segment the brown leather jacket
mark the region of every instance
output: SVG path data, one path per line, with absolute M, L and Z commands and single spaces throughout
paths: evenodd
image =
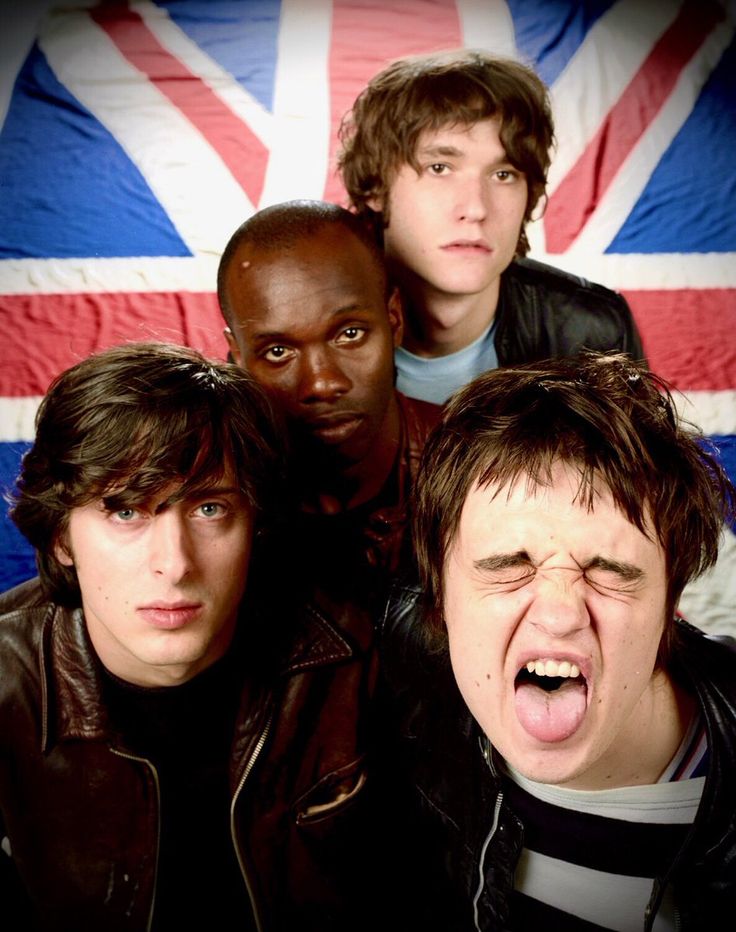
M 311 605 L 289 616 L 287 598 L 279 594 L 274 615 L 260 622 L 246 611 L 242 621 L 253 634 L 252 668 L 246 675 L 232 743 L 230 786 L 231 836 L 259 930 L 347 930 L 375 928 L 391 902 L 390 851 L 382 815 L 390 816 L 371 757 L 372 727 L 365 698 L 372 693 L 375 668 L 372 619 L 356 614 L 335 621 Z M 111 729 L 101 697 L 100 673 L 81 612 L 66 610 L 43 600 L 36 580 L 0 595 L 0 838 L 0 909 L 5 930 L 33 928 L 26 915 L 13 926 L 11 902 L 28 897 L 38 913 L 38 928 L 81 932 L 149 929 L 156 895 L 159 802 L 156 770 L 151 763 L 130 753 Z
M 370 517 L 366 525 L 367 555 L 369 562 L 382 565 L 391 574 L 396 573 L 400 566 L 408 542 L 409 502 L 411 488 L 428 434 L 440 418 L 442 407 L 431 403 L 408 397 L 397 391 L 402 427 L 402 437 L 398 460 L 398 496 L 395 505 L 379 507 Z
M 401 818 L 391 791 L 390 762 L 376 755 L 377 719 L 373 701 L 377 672 L 374 601 L 358 597 L 354 575 L 336 573 L 328 553 L 309 539 L 321 580 L 303 569 L 309 564 L 301 541 L 296 554 L 311 601 L 301 600 L 295 564 L 282 554 L 273 564 L 282 578 L 260 581 L 272 608 L 245 609 L 242 621 L 248 636 L 246 654 L 257 661 L 246 674 L 232 745 L 230 779 L 231 836 L 258 929 L 267 932 L 324 932 L 403 929 L 417 918 L 417 903 L 407 896 L 406 861 L 401 862 Z M 100 674 L 82 615 L 44 601 L 36 580 L 0 595 L 0 838 L 5 837 L 0 855 L 0 913 L 7 932 L 29 932 L 27 896 L 39 915 L 38 928 L 79 932 L 143 932 L 150 928 L 155 904 L 159 816 L 158 779 L 154 764 L 129 752 L 111 727 L 102 698 Z M 410 486 L 429 429 L 439 417 L 438 407 L 400 396 L 402 440 L 397 462 L 395 495 L 360 517 L 357 560 L 372 564 L 381 583 L 396 569 L 404 542 Z M 8 924 L 12 907 L 20 913 L 16 925 Z

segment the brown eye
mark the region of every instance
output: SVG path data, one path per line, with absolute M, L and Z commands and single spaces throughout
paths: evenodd
M 291 358 L 291 352 L 288 347 L 281 345 L 275 345 L 267 348 L 261 355 L 266 361 L 276 363 L 283 362 Z
M 365 328 L 355 326 L 347 328 L 340 333 L 336 339 L 336 343 L 351 343 L 360 340 L 367 332 Z

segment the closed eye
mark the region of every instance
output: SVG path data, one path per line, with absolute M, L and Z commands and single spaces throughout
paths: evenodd
M 598 557 L 585 567 L 585 577 L 587 582 L 597 590 L 607 594 L 625 594 L 637 592 L 644 581 L 644 574 L 642 570 L 634 565 L 604 558 Z
M 524 570 L 518 568 L 515 570 L 508 570 L 503 572 L 490 574 L 487 578 L 487 582 L 495 588 L 514 590 L 519 588 L 534 580 L 536 574 L 535 570 L 531 568 Z
M 595 589 L 603 594 L 624 594 L 637 592 L 640 587 L 640 582 L 636 580 L 627 579 L 614 573 L 606 573 L 599 572 L 595 573 L 586 573 L 585 577 L 588 583 Z
M 480 573 L 485 584 L 495 588 L 514 590 L 532 581 L 536 575 L 536 568 L 525 552 L 504 554 L 494 554 L 475 562 L 475 569 Z

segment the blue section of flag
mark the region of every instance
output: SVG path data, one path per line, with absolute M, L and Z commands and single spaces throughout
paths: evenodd
M 86 257 L 181 256 L 191 255 L 146 182 L 112 135 L 82 106 L 56 78 L 41 51 L 35 45 L 18 76 L 0 139 L 0 258 L 63 258 Z
M 24 442 L 0 443 L 0 500 L 3 504 L 0 508 L 0 539 L 3 553 L 0 562 L 0 592 L 36 575 L 36 568 L 33 550 L 12 522 L 8 514 L 9 506 L 6 500 L 6 495 L 13 490 L 23 454 L 30 448 L 30 444 Z
M 272 110 L 274 80 L 280 12 L 280 0 L 232 0 L 215 3 L 207 0 L 157 0 L 157 5 L 166 9 L 172 20 L 217 63 L 236 78 L 266 109 Z
M 552 0 L 542 3 L 537 0 L 507 0 L 514 24 L 516 45 L 523 59 L 533 64 L 538 74 L 547 85 L 551 85 L 558 77 L 584 40 L 589 29 L 613 4 L 616 0 L 586 0 L 572 4 L 567 0 Z
M 658 164 L 640 198 L 621 229 L 607 249 L 607 253 L 736 252 L 736 173 L 733 168 L 736 149 L 736 43 L 732 42 L 705 85 L 691 114 Z M 688 183 L 684 190 L 683 179 Z
M 736 485 L 736 436 L 732 435 L 713 435 L 708 438 L 716 445 L 720 461 L 724 469 L 729 476 L 732 482 Z M 736 515 L 731 524 L 732 531 L 736 534 Z

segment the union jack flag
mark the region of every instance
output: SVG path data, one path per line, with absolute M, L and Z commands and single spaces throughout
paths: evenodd
M 633 309 L 651 366 L 676 386 L 682 411 L 715 440 L 727 469 L 736 479 L 736 53 L 733 5 L 723 0 L 356 0 L 146 0 L 62 3 L 32 0 L 5 10 L 0 50 L 0 313 L 4 350 L 0 367 L 0 486 L 10 486 L 31 439 L 37 403 L 56 374 L 95 349 L 136 338 L 182 341 L 223 359 L 226 351 L 214 290 L 218 257 L 231 232 L 256 209 L 292 197 L 346 200 L 334 170 L 337 125 L 367 80 L 394 57 L 459 46 L 481 47 L 531 63 L 551 88 L 558 140 L 545 215 L 529 229 L 533 256 L 623 291 Z M 731 528 L 717 569 L 686 591 L 684 613 L 701 627 L 728 628 L 736 598 L 736 539 Z M 33 555 L 3 513 L 0 529 L 0 589 L 34 574 Z

